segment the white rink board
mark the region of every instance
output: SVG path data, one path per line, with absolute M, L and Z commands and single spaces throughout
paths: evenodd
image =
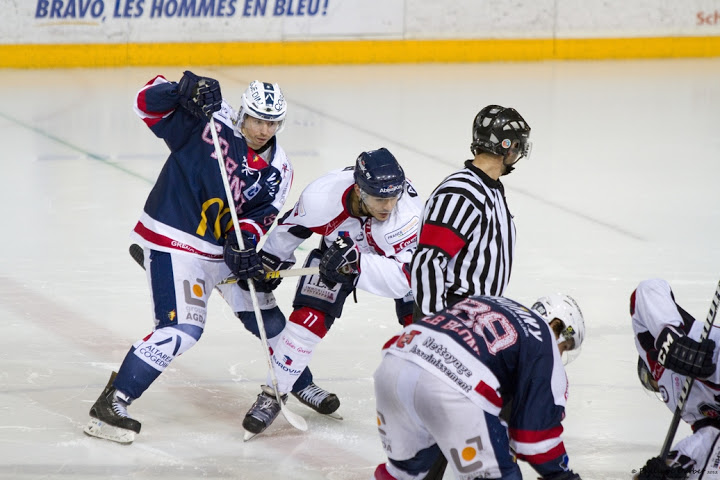
M 515 39 L 538 38 L 608 38 L 674 36 L 720 36 L 720 0 L 687 0 L 679 2 L 672 0 L 493 0 L 457 0 L 442 2 L 434 0 L 26 0 L 13 0 L 0 5 L 0 44 L 137 43 L 168 42 L 271 42 L 300 40 L 421 39 Z

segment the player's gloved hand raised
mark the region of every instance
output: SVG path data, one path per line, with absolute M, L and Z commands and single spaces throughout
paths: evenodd
M 217 80 L 207 77 L 200 77 L 189 71 L 185 71 L 178 84 L 178 92 L 179 104 L 197 117 L 206 119 L 214 112 L 220 110 L 222 102 L 222 96 L 219 83 Z
M 243 237 L 244 249 L 240 248 L 238 240 L 234 230 L 228 233 L 223 250 L 223 259 L 232 272 L 240 280 L 245 280 L 262 276 L 264 272 L 260 258 L 255 249 L 255 240 L 253 236 L 245 231 L 240 231 Z
M 360 273 L 360 252 L 351 238 L 339 236 L 329 248 L 324 253 L 320 261 L 319 271 L 321 279 L 329 288 L 333 288 L 338 283 L 349 285 L 354 285 Z
M 686 478 L 688 473 L 694 462 L 688 457 L 684 455 L 680 455 L 677 451 L 670 451 L 668 457 L 668 462 L 660 457 L 654 457 L 648 460 L 644 467 L 641 468 L 636 478 L 639 480 L 682 480 Z
M 696 341 L 689 337 L 677 333 L 673 328 L 665 327 L 655 342 L 658 349 L 658 362 L 664 367 L 681 374 L 695 378 L 707 378 L 715 372 L 717 366 L 713 361 L 713 355 L 716 343 L 710 339 L 706 339 L 701 342 Z

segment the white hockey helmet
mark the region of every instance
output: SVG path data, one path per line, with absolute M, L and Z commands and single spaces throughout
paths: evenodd
M 583 342 L 585 334 L 585 325 L 583 315 L 576 301 L 570 296 L 563 294 L 552 294 L 538 299 L 531 308 L 549 323 L 556 318 L 563 322 L 564 327 L 558 339 L 558 344 L 568 340 L 573 340 L 573 351 L 579 350 Z
M 256 80 L 251 82 L 247 89 L 243 94 L 241 100 L 241 108 L 238 116 L 237 125 L 238 131 L 241 128 L 245 114 L 258 119 L 274 122 L 279 122 L 278 128 L 276 134 L 280 132 L 284 126 L 287 109 L 287 104 L 279 85 Z

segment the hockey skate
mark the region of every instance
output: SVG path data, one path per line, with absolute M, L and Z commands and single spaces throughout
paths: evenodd
M 313 383 L 311 383 L 299 392 L 292 392 L 292 395 L 305 405 L 319 413 L 340 420 L 344 419 L 336 412 L 340 405 L 340 400 L 336 395 L 325 390 Z
M 136 433 L 140 433 L 141 423 L 128 415 L 127 408 L 131 400 L 115 389 L 112 385 L 117 373 L 113 372 L 104 390 L 91 408 L 89 413 L 92 418 L 84 428 L 84 432 L 88 435 L 113 441 L 124 444 L 129 444 L 133 442 Z
M 245 441 L 249 440 L 269 427 L 281 411 L 281 407 L 275 396 L 275 392 L 273 388 L 266 385 L 262 385 L 262 391 L 258 396 L 254 404 L 246 414 L 242 424 L 246 432 L 244 439 Z M 287 395 L 282 395 L 281 400 L 285 403 L 287 399 Z

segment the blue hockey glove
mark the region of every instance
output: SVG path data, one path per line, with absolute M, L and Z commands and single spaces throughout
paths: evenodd
M 241 250 L 234 230 L 227 235 L 223 250 L 223 259 L 234 275 L 240 280 L 247 280 L 251 278 L 261 277 L 264 272 L 260 258 L 255 249 L 255 240 L 253 236 L 247 232 L 241 231 L 245 248 Z
M 715 347 L 715 342 L 710 339 L 706 339 L 701 342 L 696 341 L 689 337 L 677 333 L 673 328 L 665 327 L 657 338 L 656 343 L 658 350 L 658 362 L 664 367 L 681 374 L 695 378 L 703 378 L 708 377 L 714 373 L 717 367 L 713 360 L 713 354 Z
M 354 285 L 360 273 L 360 253 L 357 247 L 350 238 L 339 236 L 329 248 L 324 253 L 320 261 L 319 270 L 321 280 L 330 288 L 334 288 L 337 283 L 348 285 Z
M 199 118 L 207 118 L 214 112 L 220 110 L 222 102 L 222 96 L 219 83 L 217 80 L 211 78 L 198 76 L 189 71 L 185 71 L 178 84 L 178 95 L 180 105 Z

